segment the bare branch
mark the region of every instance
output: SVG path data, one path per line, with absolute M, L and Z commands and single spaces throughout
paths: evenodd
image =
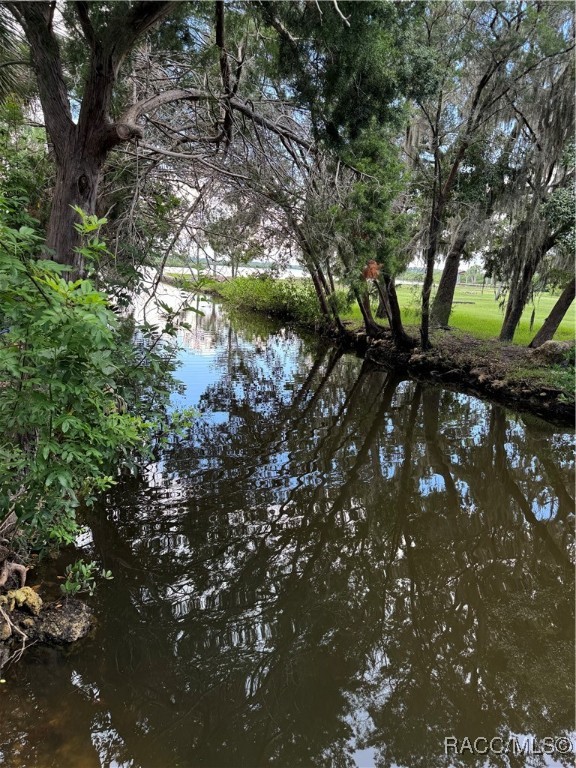
M 334 6 L 337 12 L 340 17 L 348 27 L 350 27 L 350 23 L 347 17 L 344 16 L 338 5 L 338 4 L 337 0 L 332 0 Z
M 152 155 L 159 155 L 181 160 L 193 160 L 194 162 L 202 165 L 217 173 L 237 180 L 250 181 L 250 177 L 230 171 L 224 168 L 214 165 L 201 156 L 190 153 L 176 152 L 145 144 L 140 144 L 141 149 L 148 151 Z

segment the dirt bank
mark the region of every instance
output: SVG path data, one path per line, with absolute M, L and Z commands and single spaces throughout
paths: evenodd
M 356 334 L 358 346 L 363 349 L 366 357 L 375 363 L 385 367 L 406 370 L 413 378 L 437 382 L 445 386 L 497 402 L 514 409 L 539 415 L 549 421 L 565 426 L 575 426 L 574 369 L 566 360 L 570 351 L 570 345 L 564 342 L 549 342 L 542 348 L 532 350 L 492 340 L 479 340 L 468 335 L 437 332 L 433 338 L 434 348 L 424 353 L 419 347 L 408 353 L 400 353 L 395 349 L 389 336 L 377 339 L 367 339 L 363 333 Z

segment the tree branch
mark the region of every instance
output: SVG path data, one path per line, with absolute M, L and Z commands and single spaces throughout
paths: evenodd
M 217 173 L 237 180 L 247 181 L 251 181 L 250 177 L 221 168 L 209 162 L 201 156 L 190 153 L 176 152 L 160 148 L 145 144 L 140 144 L 141 149 L 150 153 L 150 156 L 155 155 L 159 155 L 181 160 L 193 160 L 197 163 L 204 166 Z
M 347 27 L 350 27 L 350 23 L 347 17 L 344 16 L 338 5 L 338 4 L 337 0 L 332 0 L 332 2 L 335 8 L 337 13 L 342 20 L 343 20 Z
M 216 44 L 219 49 L 219 61 L 222 85 L 225 97 L 223 104 L 224 114 L 223 129 L 226 139 L 226 146 L 228 146 L 232 139 L 232 128 L 233 124 L 230 106 L 228 100 L 232 92 L 230 70 L 224 35 L 224 4 L 223 0 L 216 0 L 215 5 L 215 22 Z
M 97 44 L 97 42 L 93 26 L 88 11 L 88 3 L 84 0 L 77 0 L 74 4 L 81 28 L 85 38 L 89 45 L 91 50 L 95 51 Z
M 119 136 L 120 141 L 131 139 L 130 132 L 142 135 L 142 130 L 137 124 L 138 118 L 145 113 L 153 111 L 166 104 L 178 101 L 218 101 L 217 98 L 206 92 L 195 89 L 173 89 L 157 94 L 134 104 L 126 110 L 116 125 L 116 130 L 123 129 L 125 136 Z M 313 144 L 291 130 L 257 113 L 250 104 L 236 97 L 228 99 L 232 109 L 246 116 L 256 124 L 309 150 L 312 148 Z
M 148 112 L 152 112 L 164 105 L 172 102 L 181 101 L 197 101 L 215 99 L 206 92 L 200 91 L 196 89 L 171 89 L 142 100 L 133 105 L 126 110 L 118 122 L 130 126 L 136 127 L 136 122 L 139 117 Z

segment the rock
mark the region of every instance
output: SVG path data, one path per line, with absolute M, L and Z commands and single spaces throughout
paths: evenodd
M 45 643 L 60 644 L 75 642 L 88 634 L 94 626 L 94 619 L 92 611 L 84 602 L 71 598 L 50 604 L 43 609 L 35 625 L 28 633 L 30 639 Z
M 15 607 L 19 608 L 24 607 L 28 609 L 34 616 L 38 616 L 42 605 L 42 600 L 33 589 L 26 587 L 21 587 L 20 589 L 10 590 L 4 595 L 0 595 L 0 605 L 6 605 L 9 611 L 13 611 Z
M 530 352 L 532 359 L 542 364 L 552 365 L 564 362 L 569 351 L 572 347 L 572 343 L 565 341 L 562 342 L 558 341 L 550 340 L 545 342 L 540 346 Z
M 12 628 L 7 620 L 0 620 L 0 642 L 4 641 L 11 637 L 12 633 Z

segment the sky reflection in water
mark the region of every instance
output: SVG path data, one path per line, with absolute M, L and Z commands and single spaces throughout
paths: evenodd
M 187 438 L 175 441 L 143 480 L 122 482 L 92 517 L 92 553 L 114 572 L 115 581 L 102 584 L 95 600 L 100 623 L 94 638 L 68 651 L 34 649 L 1 691 L 0 764 L 12 766 L 118 766 L 134 768 L 277 766 L 456 766 L 509 765 L 497 756 L 444 756 L 444 737 L 562 736 L 574 723 L 574 581 L 571 561 L 573 521 L 573 435 L 470 397 L 380 371 L 313 338 L 299 336 L 263 318 L 227 318 L 219 307 L 207 304 L 203 318 L 190 317 L 196 330 L 184 332 L 181 377 L 187 390 L 174 404 L 194 405 L 201 412 Z M 557 756 L 546 765 L 573 765 L 573 760 Z M 521 758 L 515 765 L 538 765 Z

